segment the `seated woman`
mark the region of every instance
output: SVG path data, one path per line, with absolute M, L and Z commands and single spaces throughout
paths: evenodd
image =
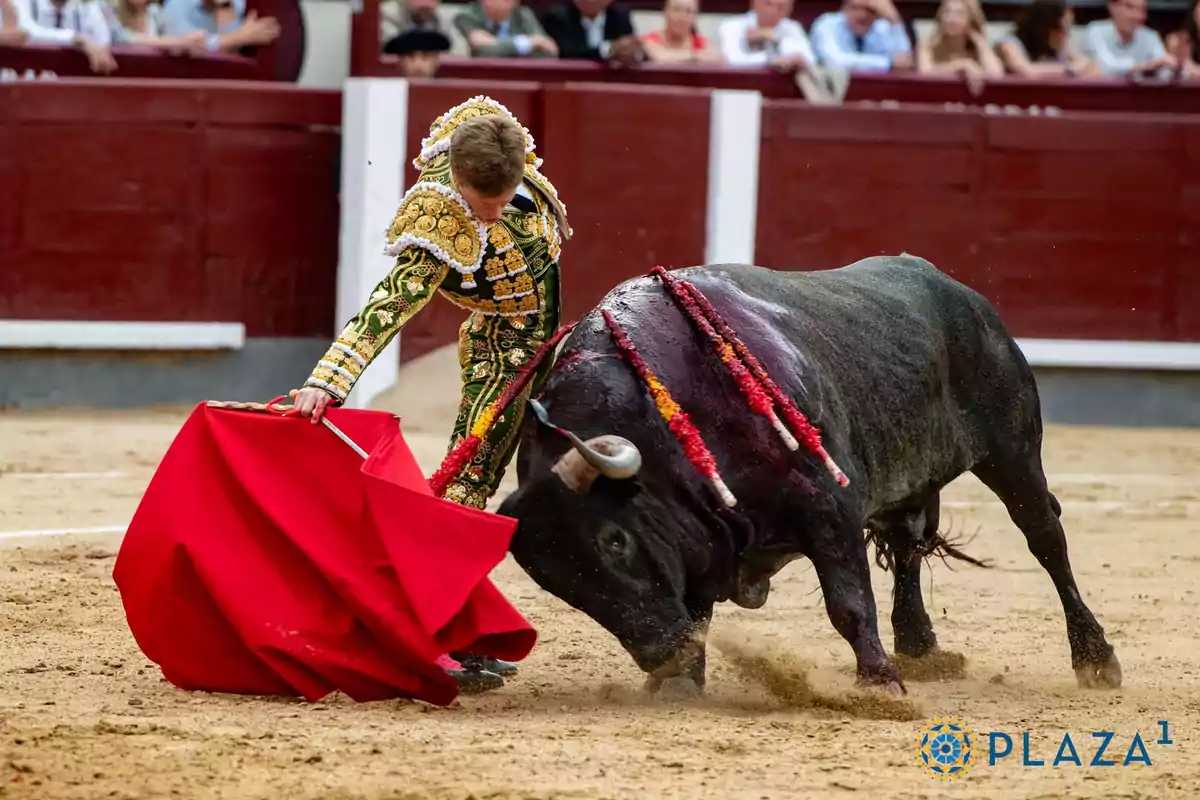
M 642 36 L 642 42 L 650 61 L 661 63 L 720 63 L 724 61 L 718 49 L 705 37 L 696 32 L 695 24 L 699 13 L 697 0 L 667 0 L 664 7 L 664 27 L 662 31 L 651 32 Z
M 198 30 L 184 35 L 166 36 L 162 10 L 162 6 L 149 0 L 116 0 L 116 3 L 100 2 L 111 30 L 114 44 L 135 44 L 159 48 L 172 53 L 201 53 L 205 51 L 206 33 Z
M 1168 35 L 1165 42 L 1168 53 L 1174 56 L 1179 65 L 1180 76 L 1184 80 L 1200 80 L 1200 2 L 1193 0 L 1183 27 L 1179 30 Z
M 960 74 L 968 78 L 999 78 L 1004 76 L 1004 67 L 988 42 L 984 31 L 985 19 L 979 0 L 942 0 L 936 15 L 936 27 L 932 33 L 918 42 L 916 62 L 918 71 L 923 74 Z
M 1034 79 L 1049 79 L 1079 76 L 1089 77 L 1100 74 L 1096 65 L 1069 42 L 1070 31 L 1074 23 L 1073 12 L 1064 0 L 1033 0 L 1019 15 L 1014 31 L 997 44 L 997 52 L 1008 72 L 1022 77 Z

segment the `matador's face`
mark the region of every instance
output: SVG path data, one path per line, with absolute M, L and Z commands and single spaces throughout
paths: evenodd
M 516 193 L 517 187 L 498 196 L 487 196 L 482 194 L 465 182 L 458 181 L 458 189 L 476 217 L 488 226 L 499 221 L 505 208 L 512 200 Z

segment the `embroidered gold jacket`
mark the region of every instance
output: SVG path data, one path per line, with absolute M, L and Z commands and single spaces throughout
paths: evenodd
M 542 161 L 535 155 L 533 137 L 522 127 L 526 140 L 525 182 L 537 210 L 531 213 L 508 207 L 499 222 L 487 227 L 475 217 L 466 201 L 453 187 L 449 164 L 450 137 L 459 124 L 478 115 L 501 114 L 516 120 L 507 109 L 492 99 L 479 96 L 449 111 L 434 122 L 414 164 L 420 172 L 418 181 L 407 191 L 387 232 L 387 254 L 396 256 L 396 265 L 374 290 L 362 311 L 349 321 L 304 384 L 322 388 L 343 402 L 362 372 L 405 325 L 437 292 L 464 309 L 484 316 L 523 316 L 541 313 L 542 303 L 558 305 L 559 296 L 539 297 L 538 284 L 552 271 L 557 273 L 561 241 L 571 235 L 564 208 L 553 185 L 537 170 Z

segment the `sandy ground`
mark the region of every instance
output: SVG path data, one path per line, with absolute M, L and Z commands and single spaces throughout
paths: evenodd
M 788 707 L 713 651 L 708 697 L 680 705 L 649 701 L 638 693 L 643 678 L 614 640 L 589 620 L 540 590 L 510 559 L 497 568 L 493 579 L 540 631 L 540 644 L 505 689 L 439 709 L 410 701 L 355 704 L 340 696 L 312 705 L 297 700 L 183 693 L 165 682 L 130 637 L 110 571 L 121 540 L 112 532 L 14 538 L 13 531 L 123 526 L 188 408 L 131 413 L 0 413 L 0 592 L 0 798 L 508 798 L 703 798 L 1200 798 L 1200 657 L 1195 609 L 1200 586 L 1199 497 L 1200 432 L 1050 428 L 1045 448 L 1052 485 L 1063 502 L 1073 562 L 1082 591 L 1116 646 L 1126 679 L 1119 692 L 1085 692 L 1074 687 L 1061 608 L 1048 578 L 992 496 L 970 476 L 949 488 L 945 516 L 954 529 L 979 532 L 968 552 L 995 560 L 994 570 L 934 565 L 925 598 L 943 646 L 968 656 L 965 679 L 908 685 L 922 720 L 881 722 L 827 709 Z M 768 606 L 758 611 L 719 607 L 713 633 L 749 635 L 809 664 L 813 682 L 834 695 L 852 684 L 852 654 L 827 621 L 815 576 L 807 562 L 796 562 L 777 579 Z M 442 352 L 405 369 L 406 392 L 393 392 L 382 403 L 406 416 L 406 435 L 427 473 L 440 461 L 454 397 L 453 360 Z M 1014 739 L 1013 755 L 991 767 L 984 761 L 956 784 L 937 784 L 915 764 L 914 741 L 923 719 L 956 714 L 978 733 L 1005 731 Z M 890 649 L 890 576 L 875 570 L 882 636 Z M 1051 765 L 1064 732 L 1070 732 L 1085 766 Z M 1134 735 L 1140 731 L 1153 764 L 1121 766 Z M 1100 744 L 1091 731 L 1113 731 L 1106 754 L 1116 767 L 1087 767 Z M 1042 767 L 1021 765 L 1021 734 L 1026 731 Z M 1172 745 L 1160 745 L 1160 720 L 1168 720 Z M 449 387 L 450 395 L 429 393 L 430 385 Z

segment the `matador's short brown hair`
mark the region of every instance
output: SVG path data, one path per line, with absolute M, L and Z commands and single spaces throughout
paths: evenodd
M 522 129 L 510 119 L 497 115 L 488 115 L 470 119 L 457 126 L 451 138 L 450 165 L 456 179 L 467 184 L 484 197 L 497 197 L 512 191 L 519 186 L 524 175 L 525 161 L 525 138 Z

